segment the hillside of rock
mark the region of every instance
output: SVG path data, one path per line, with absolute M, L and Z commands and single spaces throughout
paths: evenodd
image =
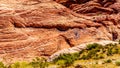
M 0 3 L 0 61 L 3 61 L 9 63 L 17 61 L 21 61 L 25 60 L 29 61 L 34 58 L 37 57 L 43 56 L 48 57 L 50 56 L 56 52 L 62 49 L 73 47 L 83 43 L 98 41 L 103 40 L 111 40 L 115 41 L 120 39 L 120 7 L 119 3 L 120 4 L 119 0 L 73 0 L 75 1 L 67 0 L 53 0 L 55 1 L 49 0 L 1 0 Z

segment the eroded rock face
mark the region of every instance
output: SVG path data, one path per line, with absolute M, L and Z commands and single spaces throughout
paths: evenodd
M 44 56 L 48 57 L 54 53 L 62 49 L 73 47 L 78 45 L 82 43 L 99 40 L 115 40 L 120 39 L 120 21 L 119 8 L 116 6 L 120 3 L 116 1 L 115 3 L 113 0 L 111 5 L 107 7 L 101 6 L 101 2 L 98 1 L 86 0 L 84 2 L 80 3 L 76 0 L 75 4 L 72 1 L 68 8 L 62 5 L 63 3 L 65 4 L 69 2 L 69 0 L 64 0 L 62 1 L 56 0 L 56 2 L 51 0 L 18 0 L 20 1 L 14 0 L 3 0 L 1 1 L 0 2 L 0 61 L 3 61 L 8 63 L 10 62 L 21 61 L 25 60 L 29 61 L 35 57 Z M 88 8 L 88 6 L 92 6 L 93 7 L 89 9 L 85 9 L 82 7 Z M 96 15 L 100 12 L 102 14 L 98 15 Z M 105 1 L 106 4 L 110 1 Z M 92 9 L 94 12 L 91 13 Z M 59 4 L 59 2 L 62 3 L 62 4 Z M 115 10 L 116 11 L 118 12 L 116 14 Z

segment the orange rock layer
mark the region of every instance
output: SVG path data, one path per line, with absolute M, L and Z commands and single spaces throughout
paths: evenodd
M 88 0 L 84 0 L 86 1 L 80 3 L 76 0 L 76 2 L 71 2 L 68 0 L 64 0 L 62 1 L 56 0 L 56 2 L 51 0 L 17 0 L 1 0 L 0 3 L 0 61 L 3 61 L 9 63 L 17 61 L 21 61 L 25 60 L 29 61 L 34 58 L 37 57 L 44 56 L 48 57 L 54 53 L 62 49 L 73 47 L 78 45 L 82 43 L 98 40 L 116 40 L 120 39 L 120 18 L 119 7 L 120 2 L 111 0 L 110 2 L 105 0 L 105 4 L 103 6 L 103 1 Z M 111 5 L 107 6 L 106 5 L 106 4 L 110 4 Z

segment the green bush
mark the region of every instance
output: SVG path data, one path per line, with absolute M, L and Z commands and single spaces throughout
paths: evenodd
M 112 50 L 112 54 L 118 54 L 119 53 L 119 49 L 117 48 L 113 48 Z
M 38 58 L 37 56 L 37 58 L 33 60 L 33 61 L 29 63 L 33 68 L 44 68 L 48 66 L 49 64 L 46 60 L 45 58 Z
M 115 64 L 118 66 L 120 66 L 120 61 L 116 61 Z
M 104 57 L 104 55 L 103 54 L 99 54 L 98 57 L 99 59 L 103 59 Z
M 101 54 L 101 49 L 104 47 L 98 44 L 94 43 L 95 44 L 91 44 L 87 45 L 87 49 L 86 50 L 82 50 L 85 52 L 81 52 L 80 55 L 80 59 L 85 59 L 83 60 L 90 59 L 100 59 L 105 57 L 102 55 L 96 54 L 99 53 Z
M 60 67 L 65 67 L 66 61 L 67 60 L 58 60 L 56 63 L 56 64 L 62 66 Z
M 105 63 L 111 63 L 113 61 L 110 59 L 108 59 L 103 62 Z
M 107 55 L 110 56 L 112 55 L 112 48 L 111 48 L 107 50 Z
M 0 68 L 7 68 L 1 61 L 0 63 Z
M 55 59 L 54 58 L 54 63 L 58 62 L 60 60 L 64 61 L 63 60 L 66 62 L 64 64 L 67 66 L 72 65 L 70 64 L 74 63 L 74 61 L 79 59 L 80 54 L 78 53 L 74 53 L 72 54 L 62 54 L 58 57 Z
M 98 52 L 94 49 L 92 50 L 90 50 L 87 55 L 87 59 L 88 59 L 92 58 L 96 56 L 96 52 Z
M 87 50 L 95 49 L 96 48 L 100 48 L 102 46 L 96 43 L 92 43 L 94 44 L 88 44 L 87 46 Z

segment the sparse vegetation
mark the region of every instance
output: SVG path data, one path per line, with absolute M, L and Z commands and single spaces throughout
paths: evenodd
M 118 46 L 116 45 L 118 44 L 110 44 L 112 43 L 105 45 L 107 46 L 103 46 L 99 44 L 95 43 L 94 44 L 90 44 L 86 46 L 88 47 L 86 49 L 79 52 L 80 53 L 77 53 L 73 54 L 75 53 L 71 54 L 63 54 L 59 56 L 59 57 L 54 60 L 54 61 L 58 63 L 60 59 L 61 61 L 62 59 L 62 63 L 63 61 L 64 60 L 64 65 L 69 66 L 69 65 L 73 64 L 74 61 L 79 59 L 80 60 L 85 60 L 92 59 L 96 60 L 105 58 L 106 57 L 111 56 L 115 54 L 119 54 L 120 52 L 120 47 Z M 113 61 L 109 59 L 103 62 L 107 63 L 111 63 Z M 60 64 L 62 64 L 63 66 L 63 63 Z
M 105 46 L 99 45 L 101 44 L 93 43 L 95 44 L 91 44 L 87 45 L 87 48 L 81 51 L 76 53 L 66 54 L 62 54 L 56 58 L 51 62 L 46 62 L 48 61 L 44 58 L 36 58 L 32 60 L 34 61 L 30 62 L 17 62 L 12 64 L 8 66 L 7 64 L 7 66 L 5 65 L 1 62 L 0 63 L 0 68 L 45 68 L 52 64 L 57 65 L 58 65 L 59 68 L 65 68 L 70 66 L 74 66 L 74 68 L 87 68 L 86 66 L 82 65 L 77 65 L 75 66 L 73 65 L 76 60 L 91 60 L 89 59 L 94 60 L 105 59 L 107 57 L 112 56 L 116 54 L 120 54 L 120 46 L 119 46 L 116 44 L 108 44 Z M 111 59 L 106 59 L 108 60 L 104 60 L 102 64 L 111 63 L 113 63 Z M 120 61 L 116 61 L 115 64 L 116 66 L 120 66 Z M 98 62 L 94 64 L 95 68 L 97 64 L 99 64 Z
M 9 67 L 7 68 L 44 68 L 48 66 L 49 64 L 46 60 L 45 58 L 40 58 L 36 57 L 38 58 L 33 59 L 33 61 L 28 63 L 29 62 L 17 62 L 13 64 L 9 65 Z M 0 68 L 1 68 L 1 67 L 0 66 Z M 3 68 L 4 68 L 4 67 L 3 66 Z
M 62 64 L 58 64 L 60 65 L 63 65 L 63 62 L 64 62 L 65 67 L 66 66 L 69 66 L 74 63 L 74 61 L 79 59 L 80 54 L 78 53 L 74 53 L 72 54 L 63 54 L 59 56 L 59 57 L 54 60 L 54 63 L 58 63 L 58 62 L 62 61 Z

